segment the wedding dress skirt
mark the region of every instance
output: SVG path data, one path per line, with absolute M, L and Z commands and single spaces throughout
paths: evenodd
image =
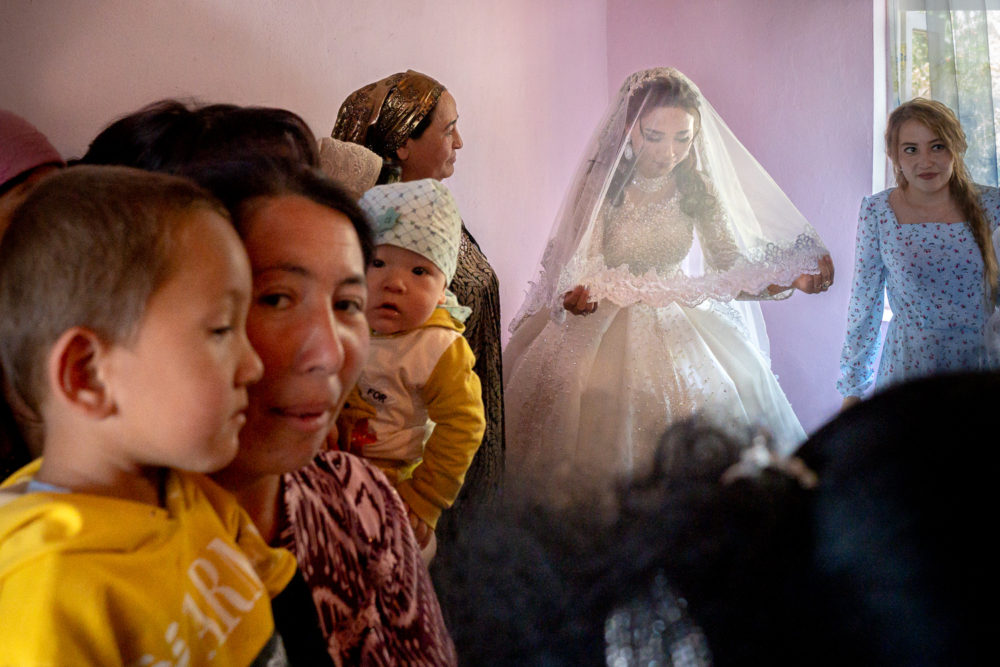
M 771 433 L 780 452 L 788 453 L 806 437 L 766 358 L 752 340 L 741 315 L 733 305 L 707 300 L 693 309 L 675 303 L 658 308 L 642 304 L 620 307 L 605 299 L 591 316 L 567 316 L 559 323 L 542 310 L 523 323 L 505 353 L 516 364 L 505 370 L 508 437 L 508 478 L 512 484 L 541 491 L 547 480 L 577 480 L 584 486 L 606 485 L 649 464 L 660 435 L 672 424 L 699 413 L 724 426 L 762 427 Z M 518 349 L 521 341 L 527 341 L 527 349 Z

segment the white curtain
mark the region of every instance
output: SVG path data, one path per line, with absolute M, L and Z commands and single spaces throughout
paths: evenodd
M 956 112 L 967 136 L 969 147 L 964 159 L 974 180 L 983 184 L 998 186 L 998 154 L 997 131 L 1000 117 L 1000 0 L 888 0 L 888 102 L 890 111 L 904 101 L 920 96 L 942 101 Z M 886 175 L 892 180 L 891 169 Z

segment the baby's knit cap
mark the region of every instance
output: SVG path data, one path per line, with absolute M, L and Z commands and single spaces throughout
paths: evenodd
M 451 282 L 456 269 L 461 233 L 462 220 L 453 196 L 442 183 L 434 179 L 424 179 L 376 186 L 368 190 L 362 197 L 359 203 L 375 224 L 375 245 L 386 244 L 400 247 L 422 255 L 435 264 L 446 276 L 446 284 Z
M 46 164 L 63 164 L 62 158 L 46 137 L 30 123 L 14 113 L 0 109 L 0 185 L 27 171 Z

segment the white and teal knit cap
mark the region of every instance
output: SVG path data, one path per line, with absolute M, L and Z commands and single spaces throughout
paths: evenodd
M 446 277 L 446 284 L 450 283 L 455 273 L 461 234 L 462 220 L 453 196 L 442 183 L 434 179 L 424 179 L 376 186 L 368 190 L 358 203 L 375 224 L 375 245 L 387 244 L 400 247 L 419 254 L 435 264 Z

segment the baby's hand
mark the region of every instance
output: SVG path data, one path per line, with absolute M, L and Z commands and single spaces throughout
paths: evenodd
M 407 506 L 408 517 L 419 546 L 422 549 L 426 548 L 429 543 L 434 530 L 425 522 L 411 509 Z

